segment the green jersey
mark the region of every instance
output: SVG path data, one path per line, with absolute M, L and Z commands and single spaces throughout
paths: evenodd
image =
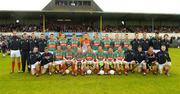
M 129 39 L 124 39 L 123 42 L 124 45 L 123 50 L 126 51 L 127 50 L 129 45 L 131 44 L 131 40 Z
M 74 52 L 72 51 L 66 51 L 65 54 L 65 58 L 68 60 L 70 60 L 74 58 Z
M 116 51 L 114 54 L 114 58 L 116 58 L 116 60 L 123 60 L 125 57 L 124 51 L 120 52 Z
M 122 41 L 118 39 L 119 40 L 115 39 L 113 42 L 113 51 L 116 51 L 118 48 L 119 47 L 121 46 Z
M 47 45 L 48 43 L 48 50 L 50 51 L 54 51 L 52 52 L 56 51 L 57 41 L 53 40 L 54 41 L 48 40 Z
M 106 51 L 111 47 L 111 40 L 107 39 L 109 40 L 102 40 L 103 50 Z
M 59 39 L 59 43 L 60 45 L 62 50 L 66 50 L 68 44 L 68 40 L 66 39 L 61 39 L 60 41 Z
M 113 52 L 111 53 L 107 53 L 106 55 L 107 61 L 113 61 L 114 59 L 114 53 Z
M 97 51 L 96 56 L 99 61 L 101 61 L 106 58 L 106 54 L 102 51 L 103 52 L 98 52 Z
M 86 52 L 84 56 L 86 57 L 84 58 L 88 61 L 91 61 L 95 59 L 96 57 L 96 55 L 92 52 Z
M 70 44 L 74 52 L 76 52 L 78 47 L 79 45 L 80 47 L 80 42 L 78 40 L 72 39 L 71 41 L 70 39 Z
M 84 54 L 82 53 L 76 53 L 75 57 L 77 61 L 81 61 L 84 60 Z
M 92 41 L 91 46 L 93 50 L 98 50 L 98 48 L 101 44 L 101 40 L 99 39 L 95 39 L 93 40 Z
M 63 60 L 65 55 L 65 52 L 61 51 L 56 51 L 54 55 L 55 55 L 55 61 Z

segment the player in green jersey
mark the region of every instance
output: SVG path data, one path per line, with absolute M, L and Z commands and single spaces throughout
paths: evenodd
M 68 40 L 66 38 L 65 34 L 63 34 L 62 33 L 61 38 L 59 41 L 59 45 L 60 45 L 62 50 L 66 50 L 68 44 Z
M 91 42 L 91 46 L 93 50 L 94 53 L 96 53 L 98 49 L 98 48 L 101 44 L 101 41 L 98 36 L 98 33 L 95 33 L 94 36 L 94 38 Z
M 77 50 L 75 57 L 75 70 L 80 70 L 80 74 L 83 75 L 84 75 L 85 71 L 86 65 L 84 61 L 84 55 L 82 51 L 82 48 L 79 47 Z M 77 74 L 76 73 L 76 75 L 77 75 Z
M 95 72 L 99 72 L 99 69 L 102 70 L 104 69 L 106 73 L 107 73 L 108 70 L 105 68 L 104 68 L 105 58 L 106 60 L 106 55 L 104 51 L 103 50 L 102 46 L 99 46 L 98 50 L 96 54 L 96 57 L 95 68 L 97 71 Z
M 92 70 L 92 72 L 95 68 L 94 64 L 96 64 L 94 62 L 96 58 L 96 56 L 93 52 L 91 46 L 87 46 L 87 50 L 84 55 L 85 57 L 86 66 L 86 70 Z
M 56 52 L 57 42 L 54 38 L 54 35 L 52 34 L 51 33 L 50 38 L 47 43 L 48 45 L 48 51 L 53 54 L 54 52 L 55 50 Z
M 125 38 L 122 40 L 123 44 L 123 50 L 126 51 L 127 50 L 129 45 L 131 44 L 131 40 L 128 38 L 128 34 L 125 34 Z
M 73 34 L 72 39 L 71 39 L 69 44 L 71 45 L 73 51 L 76 52 L 77 52 L 78 47 L 80 46 L 80 42 L 76 36 L 76 34 Z
M 68 44 L 67 49 L 65 52 L 64 61 L 65 63 L 63 65 L 63 76 L 65 73 L 66 69 L 69 70 L 71 66 L 71 70 L 73 76 L 74 75 L 76 71 L 75 68 L 75 66 L 74 61 L 75 63 L 74 56 L 75 56 L 73 51 L 72 50 L 70 44 L 69 46 Z
M 114 69 L 115 67 L 116 72 L 118 72 L 118 74 L 122 74 L 122 66 L 124 63 L 125 56 L 124 51 L 123 52 L 121 45 L 115 53 L 114 51 L 114 57 L 116 61 L 115 62 Z M 127 66 L 129 65 L 125 65 L 125 69 Z
M 112 43 L 113 45 L 113 51 L 115 52 L 118 48 L 118 47 L 122 46 L 122 42 L 120 38 L 119 39 L 119 34 L 115 34 L 115 38 Z
M 111 40 L 109 38 L 108 34 L 106 34 L 105 37 L 104 41 L 103 39 L 102 42 L 103 50 L 106 52 L 111 46 Z
M 56 73 L 61 72 L 62 66 L 62 65 L 64 62 L 64 60 L 65 52 L 61 50 L 61 46 L 59 45 L 58 44 L 57 49 L 54 54 L 54 61 L 53 66 L 55 70 Z
M 114 70 L 114 53 L 112 48 L 109 48 L 106 54 L 106 60 L 104 68 L 105 70 L 106 68 L 109 73 L 109 70 Z

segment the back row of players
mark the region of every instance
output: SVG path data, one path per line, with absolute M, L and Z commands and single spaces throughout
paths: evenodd
M 120 39 L 119 34 L 115 34 L 115 39 L 110 39 L 106 34 L 104 38 L 99 38 L 98 32 L 94 34 L 94 39 L 90 40 L 90 39 L 86 37 L 80 41 L 76 36 L 76 34 L 73 34 L 72 39 L 68 40 L 65 35 L 66 34 L 62 34 L 60 39 L 55 39 L 53 34 L 50 35 L 50 39 L 48 40 L 45 39 L 44 34 L 41 34 L 38 40 L 33 32 L 30 39 L 28 39 L 27 35 L 28 34 L 24 33 L 22 38 L 16 37 L 16 31 L 13 31 L 13 37 L 9 40 L 8 44 L 11 51 L 12 63 L 12 73 L 14 73 L 15 62 L 15 58 L 17 57 L 18 65 L 18 72 L 20 72 L 20 60 L 22 63 L 22 72 L 25 72 L 26 68 L 26 63 L 28 66 L 28 70 L 32 75 L 36 75 L 48 73 L 51 75 L 53 73 L 61 73 L 64 75 L 69 71 L 75 76 L 79 74 L 84 75 L 87 73 L 90 74 L 91 72 L 95 74 L 122 74 L 123 70 L 125 75 L 128 75 L 128 70 L 133 72 L 136 70 L 143 73 L 145 75 L 150 72 L 154 74 L 160 73 L 161 75 L 163 72 L 167 75 L 169 75 L 169 71 L 171 63 L 171 60 L 169 56 L 168 51 L 169 44 L 168 35 L 164 35 L 164 39 L 159 38 L 159 34 L 156 33 L 154 38 L 148 39 L 145 32 L 143 35 L 143 38 L 139 40 L 138 33 L 135 33 L 135 39 L 132 40 L 128 39 L 128 34 L 125 34 L 124 39 Z M 86 33 L 84 36 L 88 36 Z M 20 59 L 21 56 L 21 61 Z

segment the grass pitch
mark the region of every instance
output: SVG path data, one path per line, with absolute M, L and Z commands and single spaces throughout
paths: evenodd
M 146 76 L 141 75 L 143 74 L 135 73 L 131 73 L 127 76 L 122 75 L 120 76 L 117 75 L 113 76 L 105 76 L 107 75 L 101 76 L 94 75 L 88 76 L 80 76 L 74 77 L 69 75 L 63 76 L 55 74 L 51 76 L 47 75 L 43 75 L 39 77 L 36 77 L 32 76 L 28 73 L 18 73 L 10 74 L 11 62 L 11 60 L 9 56 L 3 57 L 3 59 L 0 53 L 0 94 L 179 94 L 180 92 L 180 49 L 171 49 L 169 50 L 172 61 L 172 67 L 171 72 L 169 77 L 168 77 L 164 75 L 155 75 L 149 74 Z M 16 66 L 17 68 L 17 63 Z

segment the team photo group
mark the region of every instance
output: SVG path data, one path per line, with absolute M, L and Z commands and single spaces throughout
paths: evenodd
M 47 74 L 52 75 L 56 74 L 67 75 L 71 75 L 75 76 L 80 75 L 84 76 L 85 75 L 127 75 L 131 72 L 131 76 L 135 72 L 141 73 L 143 75 L 148 75 L 155 74 L 153 75 L 164 74 L 169 76 L 169 73 L 171 65 L 171 60 L 168 52 L 169 42 L 168 35 L 166 34 L 160 37 L 159 33 L 155 33 L 155 36 L 153 37 L 148 36 L 146 33 L 141 34 L 137 33 L 134 34 L 135 38 L 134 39 L 130 39 L 128 34 L 120 35 L 120 33 L 116 33 L 111 39 L 108 34 L 103 35 L 105 36 L 100 36 L 99 33 L 94 33 L 92 38 L 90 38 L 88 33 L 84 33 L 81 37 L 77 37 L 76 33 L 73 34 L 71 38 L 67 38 L 66 34 L 61 34 L 57 38 L 52 32 L 47 38 L 44 33 L 38 35 L 34 32 L 29 35 L 26 32 L 19 36 L 16 31 L 13 31 L 11 37 L 8 41 L 8 47 L 10 51 L 10 55 L 12 59 L 11 73 L 15 73 L 15 65 L 17 64 L 18 73 L 23 73 L 27 71 L 33 75 L 36 76 Z

